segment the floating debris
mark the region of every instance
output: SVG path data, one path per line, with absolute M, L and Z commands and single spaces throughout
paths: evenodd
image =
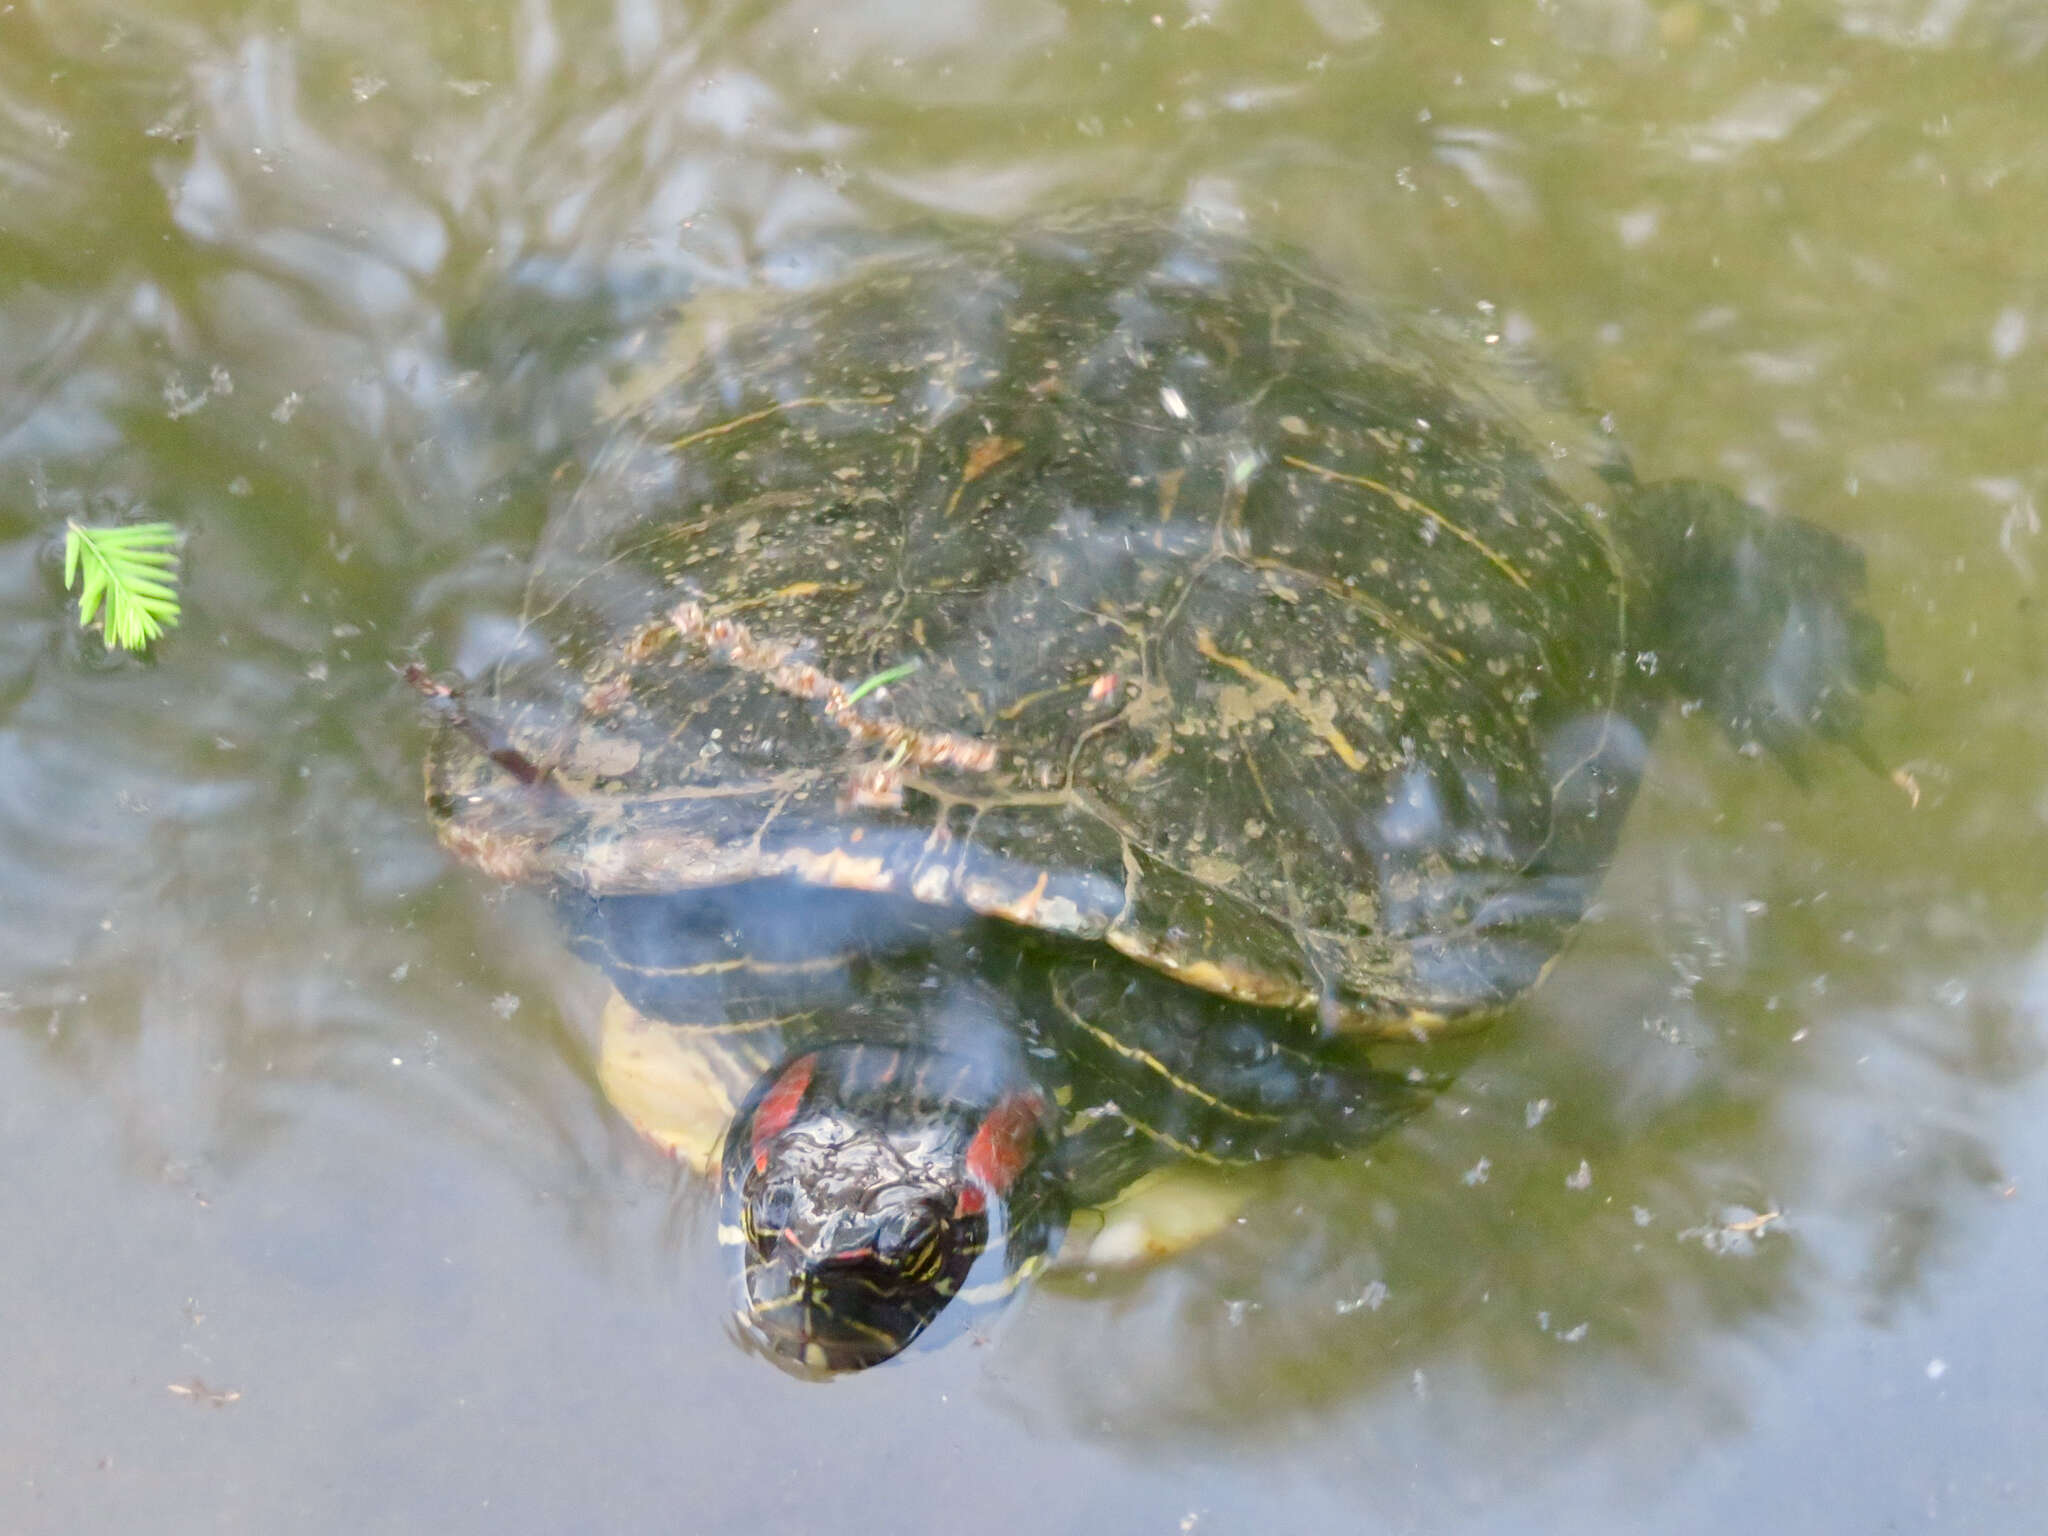
M 175 1382 L 167 1385 L 167 1391 L 173 1395 L 218 1408 L 230 1405 L 241 1400 L 241 1391 L 234 1389 L 213 1390 L 196 1376 L 185 1382 Z
M 1363 1310 L 1376 1312 L 1383 1306 L 1389 1295 L 1389 1289 L 1383 1281 L 1375 1280 L 1366 1285 L 1357 1297 L 1338 1301 L 1334 1310 L 1340 1315 L 1347 1315 Z
M 1776 1208 L 1760 1213 L 1746 1206 L 1725 1207 L 1717 1222 L 1688 1228 L 1677 1234 L 1679 1241 L 1698 1241 L 1709 1253 L 1746 1256 L 1754 1253 L 1760 1240 L 1785 1222 L 1784 1213 Z

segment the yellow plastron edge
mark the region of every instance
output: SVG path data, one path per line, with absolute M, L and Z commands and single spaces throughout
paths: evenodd
M 708 1176 L 719 1163 L 724 1136 L 748 1084 L 734 1082 L 740 1068 L 728 1056 L 692 1040 L 689 1032 L 647 1019 L 614 991 L 606 1002 L 602 1015 L 598 1078 L 606 1097 L 640 1134 L 701 1175 Z

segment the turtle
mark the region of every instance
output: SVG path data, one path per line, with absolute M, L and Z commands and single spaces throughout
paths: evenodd
M 1704 480 L 1638 481 L 1625 455 L 1545 382 L 1440 319 L 1349 294 L 1295 250 L 1198 219 L 1118 212 L 903 238 L 807 290 L 650 330 L 588 440 L 560 463 L 516 638 L 490 670 L 457 686 L 414 672 L 447 717 L 428 752 L 427 795 L 442 843 L 486 875 L 546 892 L 574 949 L 609 976 L 605 1080 L 638 1123 L 715 1176 L 742 1337 L 801 1373 L 864 1369 L 1011 1293 L 1048 1260 L 1066 1223 L 1174 1171 L 1360 1149 L 1429 1101 L 1432 1077 L 1388 1064 L 1389 1046 L 1495 1016 L 1539 983 L 1594 899 L 1667 707 L 1678 701 L 1802 777 L 1823 745 L 1864 758 L 1866 697 L 1891 677 L 1856 547 Z M 664 1135 L 644 1089 L 659 1074 L 697 1084 L 696 1128 Z

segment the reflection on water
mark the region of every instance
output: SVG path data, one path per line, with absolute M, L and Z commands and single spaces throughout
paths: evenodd
M 1 1314 L 58 1410 L 0 1409 L 8 1523 L 71 1530 L 213 1504 L 231 1467 L 243 1525 L 343 1523 L 360 1505 L 308 1510 L 267 1467 L 344 1483 L 395 1476 L 411 1510 L 469 1525 L 493 1492 L 566 1518 L 596 1491 L 649 1518 L 682 1488 L 735 1519 L 797 1453 L 762 1426 L 792 1425 L 817 1491 L 877 1461 L 973 1444 L 985 1484 L 943 1467 L 907 1498 L 906 1525 L 952 1525 L 977 1487 L 1038 1496 L 1044 1524 L 1331 1523 L 1366 1506 L 1395 1521 L 1508 1529 L 1547 1495 L 1619 1524 L 1586 1468 L 1655 1468 L 1644 1494 L 1686 1530 L 1800 1486 L 1766 1442 L 1849 1456 L 1869 1474 L 1817 1520 L 1862 1530 L 1925 1505 L 1992 1529 L 2040 1485 L 2000 1424 L 2031 1390 L 1996 1362 L 2039 1352 L 2035 1323 L 1996 1277 L 2039 1266 L 2023 1225 L 2038 1044 L 2044 811 L 2039 435 L 2048 296 L 2035 232 L 2048 160 L 2031 73 L 2048 38 L 2025 4 L 1730 10 L 1585 1 L 1447 25 L 1433 8 L 1351 4 L 1055 7 L 589 4 L 233 7 L 22 3 L 0 16 L 0 958 L 16 1212 L 49 1241 L 10 1248 Z M 1234 1232 L 1157 1276 L 1046 1288 L 990 1341 L 804 1401 L 724 1345 L 690 1204 L 610 1121 L 592 1082 L 587 983 L 542 915 L 446 865 L 418 800 L 423 724 L 386 666 L 421 649 L 479 665 L 512 633 L 549 476 L 630 334 L 682 296 L 706 328 L 933 214 L 1001 217 L 1128 197 L 1220 211 L 1309 247 L 1338 274 L 1542 350 L 1654 474 L 1701 474 L 1858 539 L 1908 693 L 1879 705 L 1881 777 L 1832 769 L 1803 795 L 1685 721 L 1668 725 L 1595 920 L 1530 1007 L 1452 1051 L 1455 1089 L 1369 1159 L 1277 1169 Z M 65 516 L 171 516 L 194 530 L 185 629 L 154 663 L 109 662 L 65 627 L 51 551 Z M 245 1394 L 217 1413 L 162 1393 L 190 1374 Z M 426 1486 L 420 1450 L 455 1467 L 460 1509 Z M 459 1427 L 462 1398 L 491 1403 L 499 1440 Z M 188 1274 L 224 1298 L 180 1319 Z M 100 1413 L 125 1437 L 104 1472 Z

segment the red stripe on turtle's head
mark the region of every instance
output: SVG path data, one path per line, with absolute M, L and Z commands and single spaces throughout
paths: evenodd
M 1003 1196 L 1030 1159 L 1046 1109 L 1045 1099 L 1034 1090 L 1020 1089 L 1005 1095 L 990 1111 L 976 1131 L 964 1156 L 968 1181 L 960 1190 L 955 1215 L 971 1215 L 984 1210 L 990 1195 Z
M 807 1054 L 794 1061 L 761 1099 L 754 1113 L 749 1149 L 757 1170 L 764 1171 L 767 1164 L 767 1145 L 792 1122 L 815 1073 L 817 1061 L 816 1054 Z

